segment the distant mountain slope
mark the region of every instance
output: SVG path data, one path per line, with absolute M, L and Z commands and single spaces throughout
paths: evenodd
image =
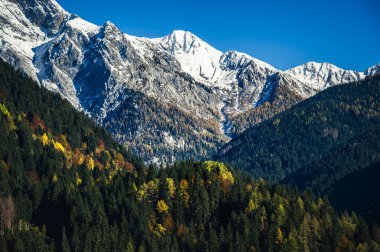
M 302 187 L 311 187 L 321 192 L 326 191 L 330 185 L 335 183 L 348 174 L 358 169 L 362 169 L 380 160 L 380 133 L 379 129 L 380 121 L 380 75 L 358 82 L 330 88 L 305 101 L 299 103 L 292 108 L 258 125 L 247 130 L 220 150 L 219 159 L 226 162 L 232 166 L 249 172 L 256 177 L 263 177 L 273 181 L 281 181 L 285 179 L 288 183 L 293 183 Z
M 290 108 L 297 103 L 305 99 L 305 97 L 312 96 L 316 91 L 312 89 L 305 88 L 304 91 L 308 96 L 304 96 L 294 90 L 302 89 L 302 84 L 298 81 L 290 79 L 286 74 L 279 73 L 272 76 L 270 80 L 271 84 L 266 86 L 264 94 L 259 101 L 258 106 L 252 107 L 245 112 L 230 116 L 226 128 L 231 137 L 236 137 L 246 129 L 262 122 L 285 110 Z M 287 83 L 287 85 L 278 85 L 281 83 Z
M 320 68 L 307 66 L 319 63 L 309 63 L 296 69 L 283 72 L 249 55 L 233 51 L 221 52 L 191 33 L 184 31 L 174 31 L 166 37 L 152 39 L 135 37 L 124 33 L 110 22 L 97 26 L 67 12 L 54 0 L 0 0 L 0 57 L 35 80 L 48 89 L 58 93 L 68 100 L 79 110 L 83 111 L 99 124 L 107 127 L 118 141 L 132 151 L 141 155 L 146 162 L 169 162 L 193 155 L 197 158 L 203 159 L 212 155 L 232 137 L 249 127 L 280 112 L 330 86 L 363 78 L 365 74 L 341 69 L 326 63 Z M 177 110 L 176 116 L 172 118 L 167 108 Z M 162 111 L 164 115 L 158 116 L 154 111 Z M 138 93 L 143 99 L 134 99 Z M 139 136 L 136 142 L 131 136 Z M 372 70 L 366 74 L 372 74 L 376 71 Z M 166 127 L 167 121 L 173 121 Z M 162 142 L 166 138 L 172 140 Z M 184 125 L 185 121 L 192 121 Z
M 378 232 L 379 228 L 369 229 L 368 225 L 354 214 L 337 214 L 327 201 L 307 193 L 300 193 L 293 189 L 244 176 L 221 163 L 211 161 L 201 162 L 182 162 L 159 170 L 154 166 L 145 167 L 141 160 L 127 152 L 91 120 L 57 95 L 42 88 L 0 60 L 0 251 L 7 251 L 232 251 L 346 251 L 351 248 L 363 248 L 372 251 L 380 251 L 379 241 L 375 235 L 368 235 L 369 231 Z
M 347 175 L 359 170 L 369 167 L 380 160 L 380 124 L 376 125 L 372 125 L 372 128 L 367 128 L 367 131 L 358 134 L 344 143 L 338 145 L 332 148 L 322 156 L 320 160 L 313 161 L 309 163 L 301 169 L 287 176 L 282 182 L 289 184 L 295 184 L 301 189 L 311 188 L 315 191 L 329 194 L 335 184 Z

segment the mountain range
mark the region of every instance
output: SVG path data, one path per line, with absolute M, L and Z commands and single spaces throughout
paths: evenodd
M 0 0 L 0 57 L 22 71 L 47 89 L 58 93 L 79 110 L 84 112 L 109 131 L 119 143 L 123 144 L 127 149 L 141 156 L 147 162 L 163 163 L 191 157 L 202 159 L 212 156 L 222 146 L 246 129 L 281 112 L 331 86 L 359 80 L 379 72 L 380 65 L 373 66 L 364 72 L 345 70 L 328 63 L 309 62 L 303 65 L 283 71 L 246 54 L 234 51 L 220 52 L 190 32 L 177 30 L 165 37 L 151 39 L 132 36 L 124 33 L 110 22 L 97 26 L 82 19 L 78 16 L 67 12 L 54 0 Z

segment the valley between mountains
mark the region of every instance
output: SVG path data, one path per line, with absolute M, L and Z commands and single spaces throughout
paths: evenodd
M 189 158 L 206 159 L 215 155 L 219 149 L 246 129 L 274 116 L 281 112 L 329 87 L 360 80 L 379 71 L 379 64 L 362 72 L 341 69 L 331 64 L 311 62 L 282 72 L 268 64 L 246 54 L 234 51 L 221 52 L 190 32 L 177 30 L 162 38 L 141 38 L 124 33 L 110 22 L 97 26 L 82 19 L 78 16 L 67 12 L 55 0 L 0 0 L 0 57 L 48 89 L 59 94 L 66 99 L 78 110 L 83 112 L 109 131 L 118 142 L 134 153 L 142 157 L 145 162 L 159 164 L 168 163 Z

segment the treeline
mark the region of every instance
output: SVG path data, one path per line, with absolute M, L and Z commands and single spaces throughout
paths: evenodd
M 227 119 L 231 121 L 230 129 L 232 138 L 235 138 L 245 130 L 273 117 L 274 116 L 290 108 L 304 99 L 301 97 L 287 86 L 276 86 L 273 91 L 264 103 L 260 104 L 257 106 L 251 108 L 244 113 L 240 113 Z M 278 75 L 274 76 L 276 77 L 272 77 L 277 79 L 272 82 L 276 83 L 283 81 L 278 79 Z

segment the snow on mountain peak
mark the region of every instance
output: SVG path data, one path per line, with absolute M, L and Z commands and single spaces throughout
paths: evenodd
M 263 72 L 278 72 L 278 70 L 266 63 L 256 59 L 246 54 L 235 51 L 228 51 L 224 53 L 216 49 L 195 35 L 190 32 L 181 30 L 176 30 L 167 36 L 161 38 L 149 40 L 157 45 L 158 48 L 172 54 L 180 64 L 183 71 L 191 75 L 196 80 L 211 86 L 217 87 L 230 90 L 233 84 L 239 82 L 238 79 L 239 69 L 246 67 L 251 63 L 255 63 L 254 67 Z
M 271 71 L 275 72 L 279 72 L 279 70 L 270 65 L 269 64 L 255 58 L 245 53 L 238 52 L 233 50 L 228 50 L 230 51 L 225 52 L 220 60 L 223 67 L 224 68 L 229 68 L 233 69 L 241 67 L 244 67 L 248 64 L 253 62 L 254 63 L 258 66 L 262 68 L 268 69 Z
M 217 54 L 221 54 L 221 52 L 217 50 L 190 32 L 181 30 L 174 30 L 172 33 L 162 38 L 154 39 L 164 47 L 172 52 L 173 54 L 177 53 L 181 53 L 196 54 L 199 49 L 202 50 L 204 49 L 210 52 Z
M 103 30 L 107 33 L 111 32 L 116 31 L 119 33 L 120 33 L 120 31 L 116 25 L 110 21 L 108 21 L 104 23 L 101 28 Z
M 96 25 L 91 23 L 84 20 L 79 17 L 74 17 L 67 22 L 67 26 L 68 25 L 74 29 L 76 29 L 86 33 L 87 34 L 91 33 L 95 33 L 99 31 L 100 27 Z
M 364 74 L 367 76 L 376 75 L 374 74 L 380 73 L 380 63 L 376 65 L 367 69 Z
M 208 82 L 213 79 L 219 68 L 219 60 L 223 53 L 208 44 L 190 32 L 180 30 L 176 30 L 167 36 L 160 38 L 150 40 L 156 44 L 158 48 L 172 54 L 180 64 L 183 71 L 189 74 L 199 81 L 204 81 Z
M 311 87 L 316 89 L 321 90 L 334 85 L 356 81 L 364 78 L 364 73 L 356 71 L 342 69 L 332 64 L 325 62 L 321 63 L 315 62 L 308 62 L 304 64 L 287 70 L 285 72 L 293 76 Z
M 319 72 L 334 71 L 339 70 L 341 69 L 332 64 L 327 62 L 319 62 L 309 61 L 309 62 L 291 69 L 290 70 L 300 71 L 301 70 L 308 72 L 316 73 Z

